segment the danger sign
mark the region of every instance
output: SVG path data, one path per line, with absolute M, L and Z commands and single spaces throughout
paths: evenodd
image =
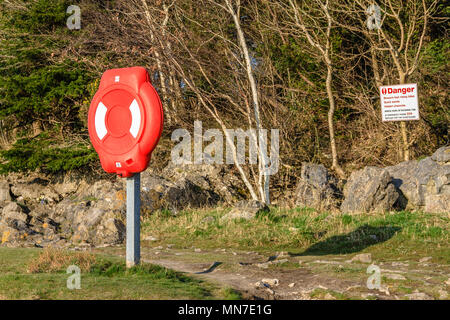
M 419 110 L 418 101 L 417 84 L 405 84 L 403 85 L 381 86 L 380 89 L 380 93 L 382 117 L 382 121 L 398 121 L 419 120 Z

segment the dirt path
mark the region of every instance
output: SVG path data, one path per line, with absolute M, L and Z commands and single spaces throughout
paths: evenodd
M 370 254 L 350 255 L 300 256 L 291 255 L 285 252 L 276 253 L 272 256 L 266 256 L 253 252 L 240 252 L 226 249 L 202 250 L 194 248 L 188 249 L 174 249 L 169 245 L 167 246 L 145 247 L 141 249 L 142 260 L 201 278 L 225 286 L 231 287 L 241 292 L 246 299 L 448 299 L 450 284 L 450 266 L 432 263 L 431 258 L 418 261 L 372 261 Z M 369 289 L 366 282 L 371 275 L 367 273 L 367 269 L 372 264 L 379 268 L 380 276 L 380 289 Z M 124 248 L 103 248 L 101 251 L 124 256 Z

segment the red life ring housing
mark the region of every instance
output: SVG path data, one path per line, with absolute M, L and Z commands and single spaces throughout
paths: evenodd
M 148 73 L 144 67 L 131 67 L 133 68 L 112 69 L 105 72 L 102 76 L 99 88 L 91 103 L 88 115 L 88 127 L 90 139 L 100 158 L 101 164 L 104 170 L 109 173 L 116 173 L 122 177 L 129 177 L 136 173 L 143 171 L 147 168 L 151 154 L 158 142 L 163 128 L 163 111 L 161 101 L 155 89 L 151 84 Z

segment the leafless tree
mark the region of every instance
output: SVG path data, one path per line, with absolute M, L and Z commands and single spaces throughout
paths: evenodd
M 336 102 L 333 90 L 333 85 L 334 65 L 332 57 L 333 53 L 331 42 L 332 33 L 334 25 L 333 20 L 331 16 L 329 0 L 314 0 L 298 3 L 298 0 L 290 0 L 286 2 L 278 1 L 274 2 L 283 12 L 286 20 L 280 22 L 286 33 L 292 36 L 306 39 L 311 48 L 311 53 L 319 57 L 325 65 L 327 70 L 325 82 L 326 86 L 326 92 L 329 104 L 328 117 L 328 126 L 331 152 L 332 162 L 332 167 L 340 177 L 345 178 L 345 174 L 339 163 L 337 147 L 336 146 L 334 116 L 336 108 Z
M 226 0 L 224 5 L 215 1 L 209 0 L 215 5 L 219 7 L 232 17 L 237 35 L 237 40 L 239 48 L 243 57 L 243 64 L 245 67 L 247 77 L 250 87 L 255 122 L 258 135 L 258 170 L 258 187 L 260 198 L 264 203 L 270 203 L 269 185 L 270 175 L 265 172 L 268 160 L 264 150 L 266 149 L 264 145 L 265 141 L 263 134 L 260 112 L 260 106 L 258 89 L 256 83 L 255 76 L 253 72 L 251 58 L 244 33 L 241 26 L 241 15 L 240 17 L 241 4 L 241 0 Z
M 368 40 L 370 47 L 370 58 L 372 65 L 375 82 L 377 86 L 394 83 L 405 84 L 417 69 L 424 44 L 424 40 L 429 26 L 429 22 L 436 8 L 438 1 L 415 0 L 411 1 L 389 0 L 378 1 L 379 5 L 369 0 L 349 0 L 336 3 L 344 18 L 336 23 L 362 35 Z M 414 141 L 408 141 L 407 125 L 405 121 L 400 121 L 400 129 L 403 143 L 402 154 L 405 161 L 410 160 L 410 148 Z M 368 19 L 376 19 L 372 28 Z M 391 77 L 391 70 L 395 70 L 396 78 Z
M 200 106 L 210 114 L 222 130 L 227 141 L 227 147 L 231 148 L 232 157 L 244 183 L 252 198 L 270 204 L 269 182 L 270 176 L 267 172 L 268 159 L 263 144 L 265 143 L 260 110 L 260 102 L 257 84 L 252 65 L 252 59 L 241 23 L 240 11 L 242 7 L 240 1 L 225 0 L 224 4 L 212 0 L 205 0 L 202 4 L 217 9 L 208 11 L 209 19 L 217 19 L 222 21 L 216 29 L 191 12 L 200 9 L 174 4 L 173 9 L 174 18 L 171 25 L 165 31 L 167 36 L 174 40 L 173 46 L 178 50 L 176 54 L 171 50 L 167 50 L 163 41 L 159 40 L 156 46 L 165 49 L 160 51 L 159 59 L 164 60 L 170 71 L 176 74 L 178 78 L 182 79 L 187 89 L 193 93 Z M 237 151 L 232 136 L 228 133 L 229 126 L 224 116 L 224 111 L 242 119 L 238 122 L 242 125 L 242 120 L 246 121 L 250 129 L 255 123 L 257 135 L 250 134 L 258 147 L 258 168 L 256 172 L 251 165 L 247 170 L 239 163 Z M 216 83 L 214 77 L 216 68 L 220 68 L 217 63 L 225 63 L 220 70 L 222 75 L 228 70 L 227 78 L 236 83 Z M 235 29 L 236 38 L 232 37 L 220 25 L 231 20 Z M 199 36 L 186 26 L 185 20 L 200 28 L 200 39 L 193 40 Z M 222 52 L 213 52 L 205 49 L 209 43 L 215 43 L 221 47 Z M 208 85 L 208 91 L 203 90 L 198 84 L 200 79 Z M 142 6 L 145 11 L 149 7 L 148 3 L 142 0 Z M 224 103 L 229 106 L 223 110 L 219 105 Z M 193 41 L 198 41 L 197 46 L 192 46 Z M 253 176 L 254 183 L 250 182 Z

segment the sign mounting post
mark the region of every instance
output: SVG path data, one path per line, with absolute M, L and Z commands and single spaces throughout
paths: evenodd
M 126 236 L 126 264 L 128 268 L 139 264 L 140 260 L 140 173 L 137 173 L 130 177 L 127 178 L 127 201 Z

